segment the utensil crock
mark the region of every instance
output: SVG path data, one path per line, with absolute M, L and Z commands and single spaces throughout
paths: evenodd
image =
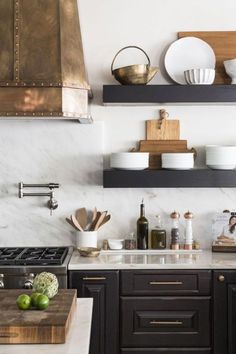
M 98 235 L 97 231 L 78 231 L 76 234 L 76 244 L 77 248 L 81 248 L 92 247 L 97 248 L 97 241 Z

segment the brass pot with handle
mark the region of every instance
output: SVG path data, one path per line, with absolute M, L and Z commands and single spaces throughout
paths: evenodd
M 111 70 L 112 74 L 118 82 L 119 82 L 123 85 L 144 85 L 151 81 L 155 75 L 157 73 L 158 69 L 157 67 L 152 67 L 150 61 L 150 60 L 146 52 L 141 48 L 137 46 L 126 46 L 118 51 L 113 60 L 111 66 Z M 147 59 L 148 63 L 146 64 L 139 64 L 122 67 L 116 69 L 112 68 L 114 67 L 114 63 L 118 55 L 123 51 L 130 48 L 134 48 L 139 50 L 143 52 L 145 55 Z

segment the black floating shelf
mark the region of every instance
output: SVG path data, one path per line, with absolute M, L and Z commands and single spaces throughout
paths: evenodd
M 104 170 L 103 175 L 103 187 L 106 188 L 195 188 L 213 188 L 220 187 L 225 188 L 232 187 L 230 188 L 236 187 L 236 170 L 216 170 L 204 169 L 182 170 L 146 170 L 138 171 L 109 169 L 111 170 Z
M 107 105 L 149 104 L 166 103 L 174 103 L 183 104 L 194 103 L 198 104 L 203 103 L 207 104 L 220 103 L 236 104 L 236 85 L 129 85 L 125 86 L 119 85 L 103 85 L 103 103 Z

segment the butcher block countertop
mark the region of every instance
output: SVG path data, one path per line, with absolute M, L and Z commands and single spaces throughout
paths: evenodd
M 91 329 L 92 313 L 92 299 L 81 298 L 77 300 L 77 305 L 74 313 L 72 319 L 70 328 L 67 337 L 66 343 L 64 344 L 9 344 L 0 344 L 0 354 L 66 354 L 89 354 L 90 333 Z
M 69 270 L 91 270 L 134 269 L 236 269 L 236 253 L 214 253 L 204 250 L 199 252 L 183 251 L 177 252 L 168 250 L 156 252 L 148 250 L 139 252 L 140 251 L 102 251 L 100 255 L 97 258 L 81 257 L 76 249 L 75 250 L 69 264 Z

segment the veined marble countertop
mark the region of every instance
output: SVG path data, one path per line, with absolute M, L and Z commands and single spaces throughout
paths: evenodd
M 18 345 L 16 344 L 0 345 L 0 354 L 66 354 L 89 354 L 90 333 L 91 329 L 92 311 L 92 299 L 88 298 L 78 298 L 77 301 L 77 308 L 73 318 L 65 344 L 22 344 Z
M 105 269 L 103 270 L 112 269 L 236 269 L 236 253 L 214 253 L 210 251 L 195 252 L 191 253 L 188 251 L 177 252 L 168 250 L 166 254 L 162 251 L 161 253 L 155 253 L 146 251 L 146 253 L 139 254 L 134 251 L 128 253 L 117 253 L 115 250 L 113 255 L 110 250 L 107 254 L 103 251 L 97 258 L 81 257 L 76 249 L 75 250 L 69 264 L 69 270 L 90 270 Z

